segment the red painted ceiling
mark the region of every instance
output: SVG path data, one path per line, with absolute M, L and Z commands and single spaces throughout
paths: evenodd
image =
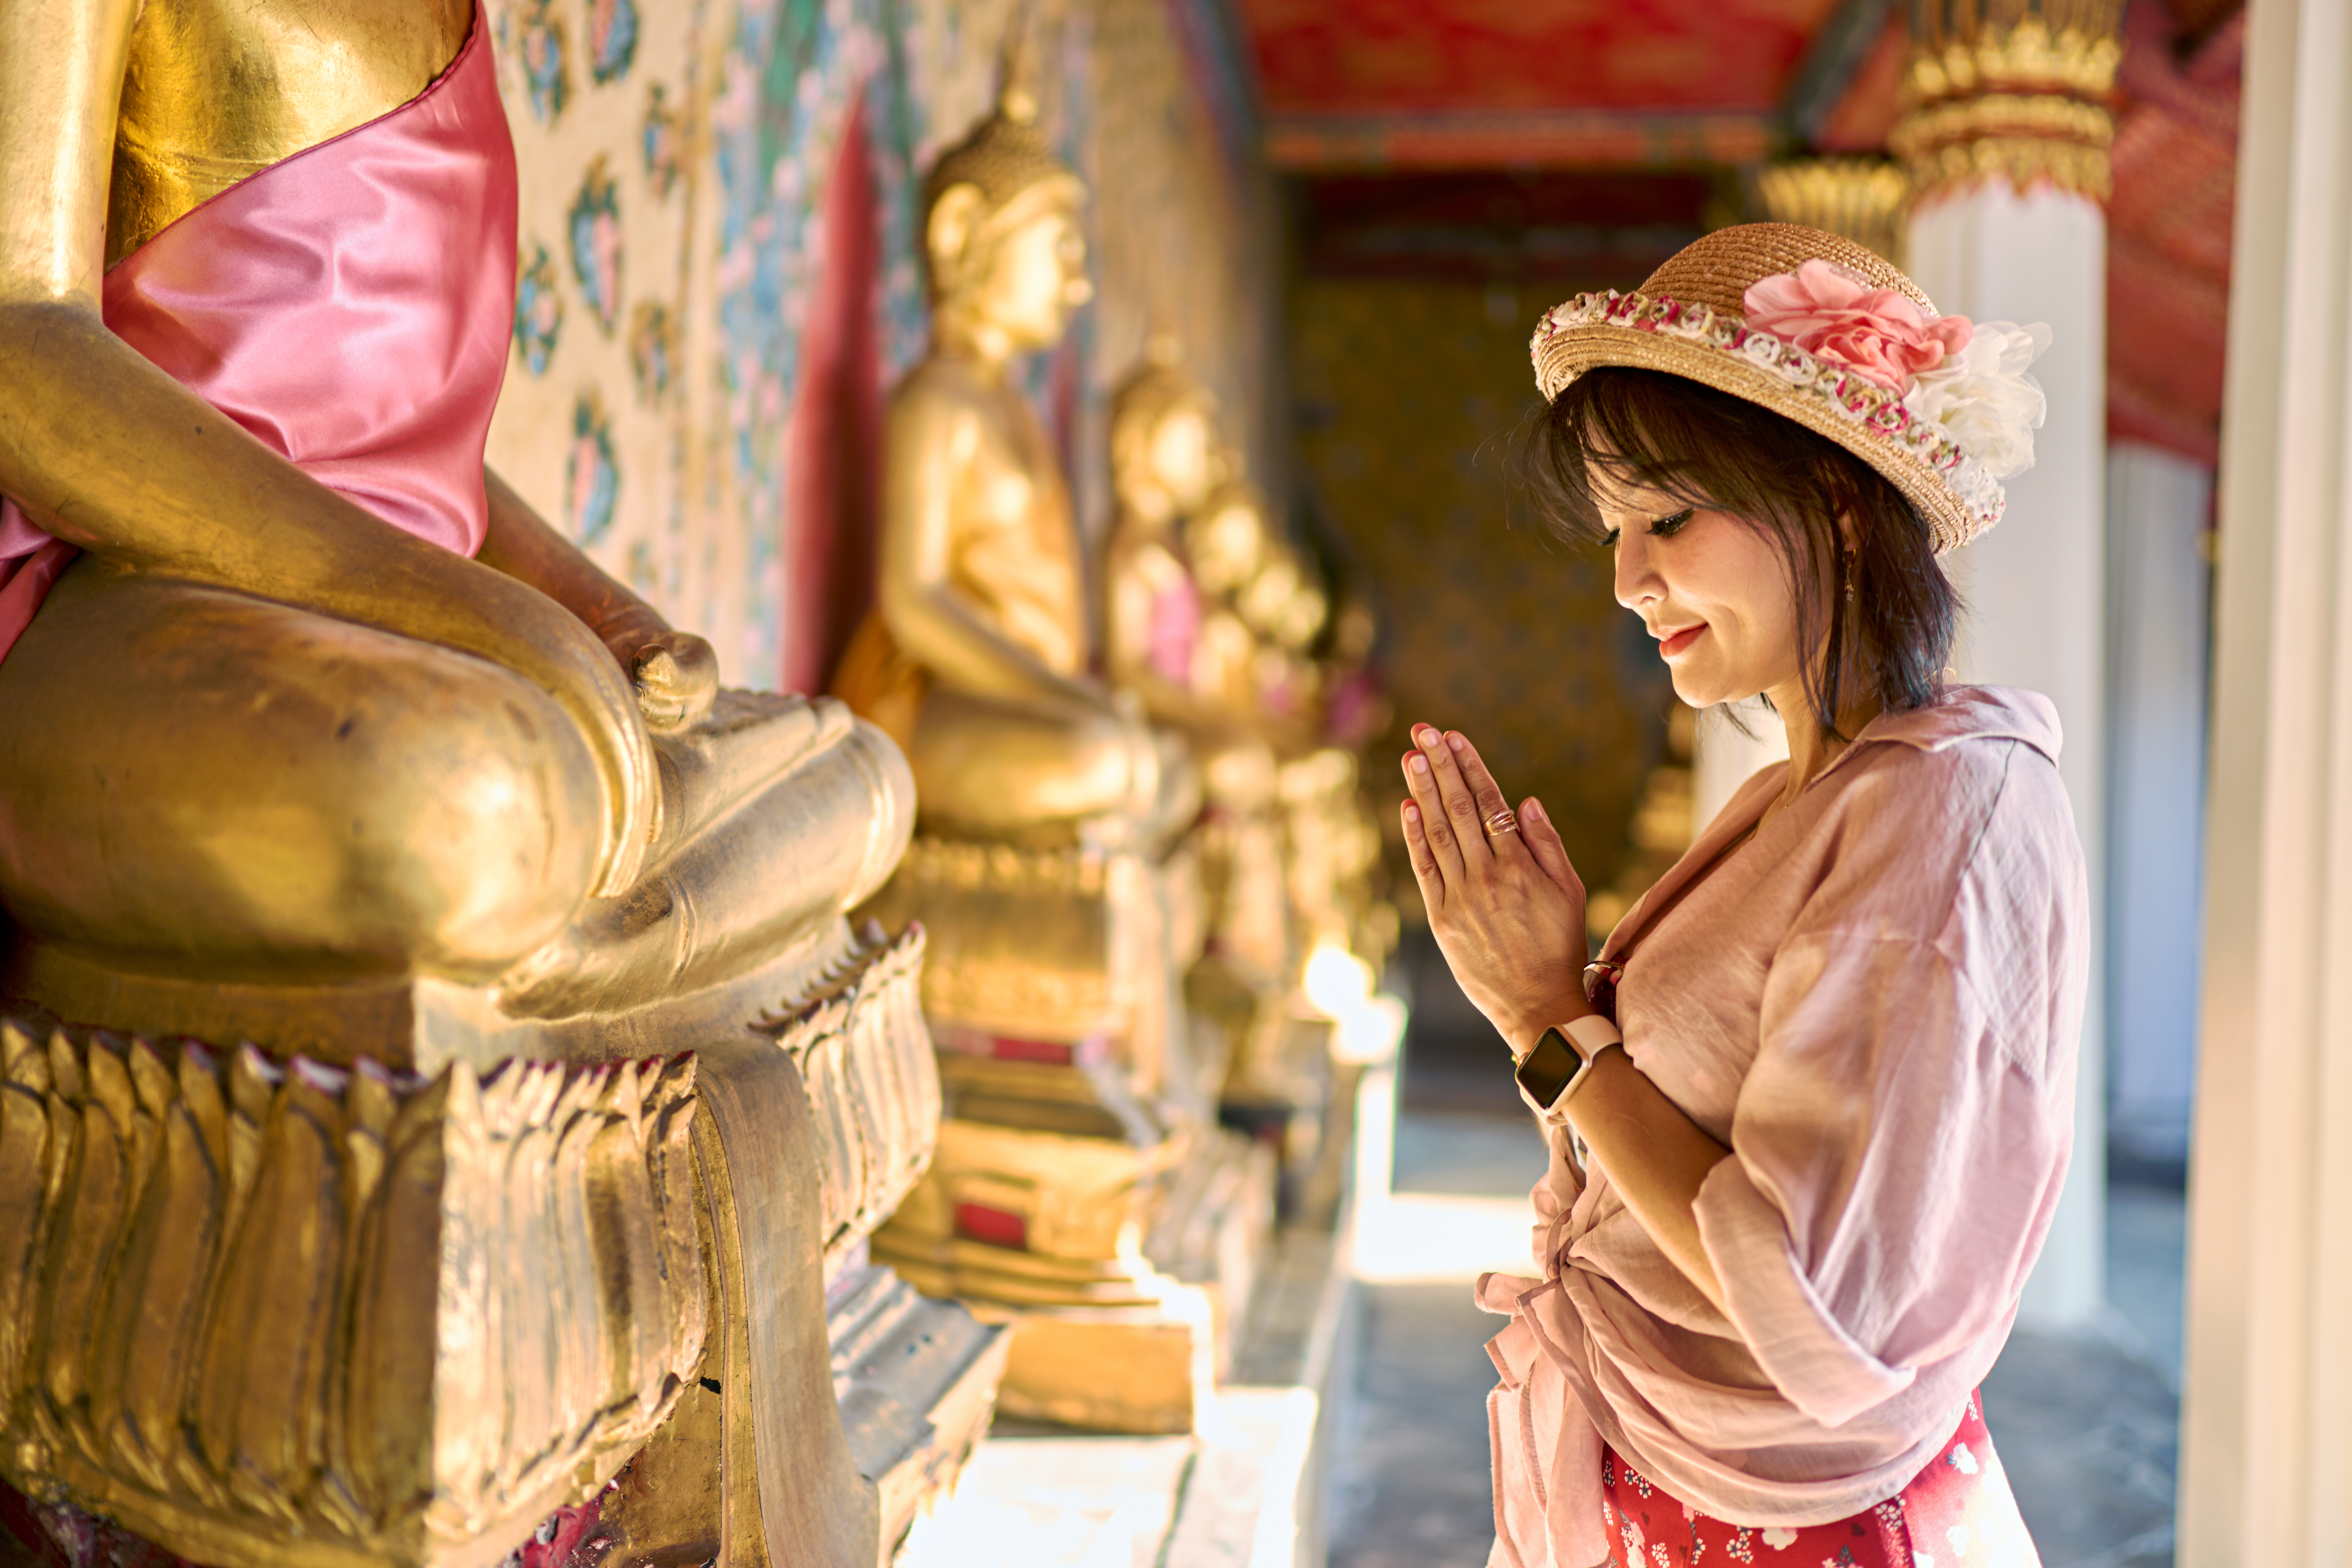
M 1304 115 L 1382 116 L 1438 111 L 1579 110 L 1770 110 L 1780 105 L 1803 50 L 1839 0 L 1241 0 L 1255 47 L 1267 110 L 1276 117 Z
M 2114 193 L 2108 212 L 2108 405 L 2110 436 L 2163 446 L 2210 462 L 2218 458 L 2242 48 L 2242 13 L 2226 16 L 2204 37 L 2178 35 L 2152 8 L 2137 6 L 2129 13 L 2113 158 Z
M 1239 0 L 1255 44 L 1273 147 L 1284 135 L 1325 152 L 1316 127 L 1370 124 L 1391 140 L 1416 123 L 1488 114 L 1486 134 L 1421 162 L 1452 173 L 1411 172 L 1412 157 L 1354 158 L 1348 128 L 1325 138 L 1361 176 L 1306 158 L 1297 209 L 1303 260 L 1314 270 L 1633 277 L 1718 212 L 1723 162 L 1748 163 L 1767 151 L 1727 152 L 1727 140 L 1658 156 L 1656 128 L 1679 116 L 1737 116 L 1760 129 L 1788 103 L 1793 74 L 1841 0 Z M 2218 454 L 2242 34 L 2242 0 L 2137 0 L 2127 8 L 2109 214 L 2109 423 L 2113 437 L 2151 442 L 2212 462 Z M 1876 43 L 1859 56 L 1813 135 L 1816 152 L 1877 153 L 1901 109 L 1906 6 L 1894 5 Z M 1598 115 L 1619 133 L 1547 142 L 1549 120 Z

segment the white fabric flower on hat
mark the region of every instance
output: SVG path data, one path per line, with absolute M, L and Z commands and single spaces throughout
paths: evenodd
M 1920 372 L 1903 401 L 1914 416 L 1936 422 L 1995 479 L 2003 479 L 2031 468 L 2034 460 L 2032 433 L 2045 423 L 2046 395 L 2028 368 L 2053 340 L 2049 325 L 2038 322 L 2024 326 L 2006 321 L 1977 321 L 1967 342 L 1932 369 Z

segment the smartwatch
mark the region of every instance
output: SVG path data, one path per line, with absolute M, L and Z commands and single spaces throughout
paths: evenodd
M 1595 1014 L 1582 1016 L 1567 1026 L 1549 1027 L 1532 1047 L 1515 1061 L 1514 1077 L 1528 1101 L 1540 1112 L 1553 1110 L 1603 1048 L 1622 1043 L 1622 1035 L 1609 1020 Z

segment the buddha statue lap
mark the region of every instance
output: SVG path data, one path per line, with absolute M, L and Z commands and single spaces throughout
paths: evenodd
M 56 1519 L 79 1510 L 218 1568 L 490 1564 L 559 1508 L 592 1502 L 635 1551 L 739 1563 L 873 1563 L 984 1420 L 1003 1341 L 950 1309 L 922 1307 L 866 1260 L 864 1237 L 921 1173 L 936 1133 L 938 1080 L 916 1005 L 921 933 L 854 932 L 845 913 L 889 875 L 912 826 L 911 781 L 891 742 L 833 702 L 719 689 L 713 650 L 604 575 L 480 463 L 514 309 L 516 171 L 480 14 L 468 1 L 0 0 L 0 899 L 9 920 L 0 1071 L 0 1477 Z M 928 1334 L 936 1351 L 918 1383 L 890 1382 L 863 1352 L 896 1334 Z
M 1199 810 L 1198 773 L 1185 735 L 1145 698 L 1095 679 L 1076 524 L 1051 443 L 1008 371 L 1014 356 L 1051 346 L 1088 293 L 1078 212 L 1084 188 L 1053 154 L 1021 93 L 1006 100 L 929 172 L 924 197 L 933 312 L 931 348 L 891 394 L 887 425 L 877 603 L 847 648 L 833 689 L 907 748 L 921 816 L 907 860 L 869 910 L 922 921 L 929 946 L 923 1000 L 939 1042 L 948 1111 L 932 1170 L 876 1240 L 876 1251 L 918 1284 L 1015 1319 L 1003 1402 L 1007 1411 L 1115 1430 L 1190 1430 L 1202 1370 L 1214 1363 L 1215 1292 L 1194 1279 L 1202 1215 L 1263 1210 L 1265 1184 L 1215 1125 L 1216 1064 L 1197 1058 L 1179 986 L 1202 942 L 1189 834 Z

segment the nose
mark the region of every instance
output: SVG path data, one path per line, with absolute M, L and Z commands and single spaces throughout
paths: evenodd
M 1657 573 L 1646 535 L 1636 526 L 1622 530 L 1614 552 L 1614 595 L 1622 606 L 1636 611 L 1664 596 L 1664 582 Z

